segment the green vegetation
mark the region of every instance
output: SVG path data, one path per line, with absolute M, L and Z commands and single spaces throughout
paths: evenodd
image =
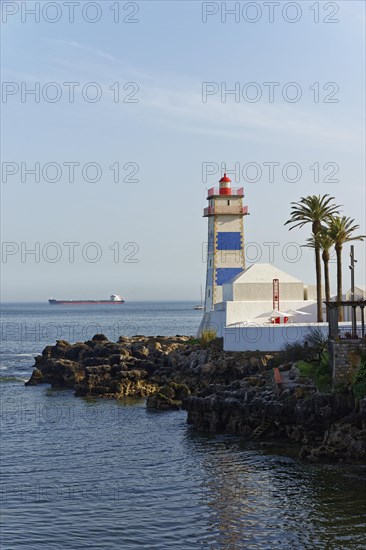
M 196 338 L 192 337 L 193 338 L 189 338 L 188 342 L 187 340 L 187 345 L 196 345 L 200 343 L 200 340 Z
M 305 246 L 313 248 L 315 253 L 316 286 L 317 290 L 317 322 L 323 321 L 322 315 L 321 268 L 321 257 L 324 265 L 326 300 L 330 301 L 330 283 L 329 264 L 331 248 L 334 246 L 337 262 L 337 301 L 342 301 L 342 252 L 344 244 L 353 241 L 363 241 L 366 235 L 353 235 L 359 229 L 359 225 L 355 224 L 355 220 L 349 217 L 339 215 L 339 205 L 333 204 L 334 197 L 326 195 L 313 195 L 301 198 L 299 202 L 291 202 L 291 218 L 286 221 L 285 225 L 291 224 L 290 230 L 297 227 L 301 228 L 307 224 L 311 224 L 311 235 Z M 339 320 L 342 320 L 342 310 L 339 310 Z
M 277 367 L 281 365 L 286 363 L 309 359 L 309 350 L 305 348 L 300 342 L 296 342 L 292 344 L 286 344 L 284 348 L 277 354 L 271 359 L 270 363 L 272 367 Z
M 361 356 L 361 362 L 359 367 L 354 377 L 352 390 L 354 394 L 357 399 L 361 399 L 366 396 L 366 355 Z
M 201 345 L 204 347 L 209 345 L 216 337 L 216 332 L 214 329 L 211 328 L 203 330 L 201 336 L 199 340 Z
M 299 369 L 300 373 L 301 378 L 308 378 L 315 379 L 317 369 L 315 365 L 302 360 L 299 361 L 295 363 L 295 367 Z
M 316 386 L 319 391 L 326 391 L 331 389 L 331 385 L 332 381 L 330 369 L 329 364 L 329 355 L 327 352 L 323 352 L 321 356 L 319 361 L 312 363 L 302 360 L 296 362 L 295 367 L 299 369 L 301 378 L 307 378 L 313 380 Z
M 337 301 L 342 301 L 342 253 L 343 245 L 349 242 L 357 240 L 363 241 L 366 236 L 364 235 L 360 235 L 354 236 L 353 234 L 360 226 L 354 223 L 354 219 L 344 216 L 331 216 L 327 225 L 327 231 L 332 240 L 333 240 L 336 253 L 337 263 Z M 343 311 L 339 310 L 339 320 L 343 321 Z
M 300 370 L 300 378 L 312 380 L 319 391 L 330 391 L 332 383 L 331 371 L 329 361 L 329 355 L 327 351 L 327 346 L 328 342 L 322 331 L 317 328 L 312 328 L 308 333 L 303 343 L 297 342 L 291 344 L 287 344 L 279 354 L 272 359 L 273 366 L 277 366 L 288 363 L 294 363 L 294 366 Z
M 313 327 L 308 332 L 305 339 L 305 345 L 317 355 L 317 362 L 321 362 L 324 353 L 327 349 L 328 345 L 328 339 L 324 335 L 324 334 L 319 328 Z
M 332 215 L 338 214 L 340 206 L 333 204 L 334 197 L 325 194 L 324 196 L 316 195 L 302 197 L 299 202 L 292 202 L 291 217 L 285 223 L 285 225 L 291 224 L 290 230 L 298 227 L 301 228 L 307 224 L 311 224 L 311 231 L 314 244 L 315 256 L 316 278 L 317 302 L 317 321 L 322 323 L 322 305 L 321 282 L 321 248 L 318 236 L 325 224 Z

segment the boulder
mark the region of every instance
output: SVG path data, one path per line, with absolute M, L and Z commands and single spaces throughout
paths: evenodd
M 108 342 L 109 340 L 105 335 L 101 334 L 95 334 L 92 338 L 92 342 Z
M 147 408 L 151 409 L 162 410 L 179 410 L 181 406 L 180 402 L 173 399 L 163 394 L 163 393 L 158 392 L 153 395 L 148 397 L 146 403 Z

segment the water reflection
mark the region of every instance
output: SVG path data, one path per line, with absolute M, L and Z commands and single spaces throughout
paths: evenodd
M 360 467 L 352 467 L 305 464 L 298 460 L 277 455 L 253 446 L 241 447 L 236 439 L 223 437 L 209 438 L 189 431 L 186 442 L 200 457 L 204 473 L 204 484 L 201 497 L 209 510 L 210 548 L 233 550 L 268 548 L 272 546 L 276 548 L 366 548 L 365 541 L 366 485 L 365 470 Z

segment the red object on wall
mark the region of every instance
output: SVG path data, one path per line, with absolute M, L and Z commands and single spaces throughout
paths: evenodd
M 273 309 L 278 311 L 279 309 L 279 279 L 273 279 Z

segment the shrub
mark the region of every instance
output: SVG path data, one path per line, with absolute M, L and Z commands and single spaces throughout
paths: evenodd
M 312 351 L 316 353 L 319 361 L 321 361 L 322 354 L 326 351 L 328 344 L 328 339 L 324 335 L 322 331 L 318 328 L 312 327 L 306 335 L 305 342 Z
M 322 374 L 318 373 L 316 377 L 316 386 L 319 391 L 323 391 L 330 390 L 332 381 L 331 376 L 330 374 Z
M 320 357 L 319 363 L 317 367 L 316 378 L 316 384 L 317 388 L 321 391 L 330 390 L 332 385 L 332 377 L 331 373 L 329 353 L 327 351 L 323 351 Z
M 303 360 L 309 360 L 313 354 L 309 347 L 303 345 L 299 342 L 291 343 L 291 344 L 287 343 L 282 350 L 275 355 L 271 361 L 271 366 L 275 367 L 285 363 L 298 361 Z
M 210 328 L 202 331 L 200 339 L 200 343 L 202 346 L 206 346 L 216 338 L 216 332 L 214 329 Z
M 305 377 L 315 379 L 316 373 L 316 366 L 303 360 L 302 360 L 295 362 L 295 367 L 299 369 L 301 377 Z
M 353 393 L 357 399 L 361 399 L 366 396 L 366 355 L 362 355 L 360 365 L 354 377 L 353 384 Z
M 187 345 L 195 345 L 200 343 L 200 340 L 196 338 L 192 337 L 187 341 Z
M 311 363 L 303 360 L 298 361 L 295 365 L 300 371 L 300 376 L 305 378 L 309 378 L 314 381 L 316 386 L 319 391 L 323 391 L 327 390 L 331 388 L 331 375 L 329 363 L 329 356 L 327 352 L 324 351 L 318 364 Z

